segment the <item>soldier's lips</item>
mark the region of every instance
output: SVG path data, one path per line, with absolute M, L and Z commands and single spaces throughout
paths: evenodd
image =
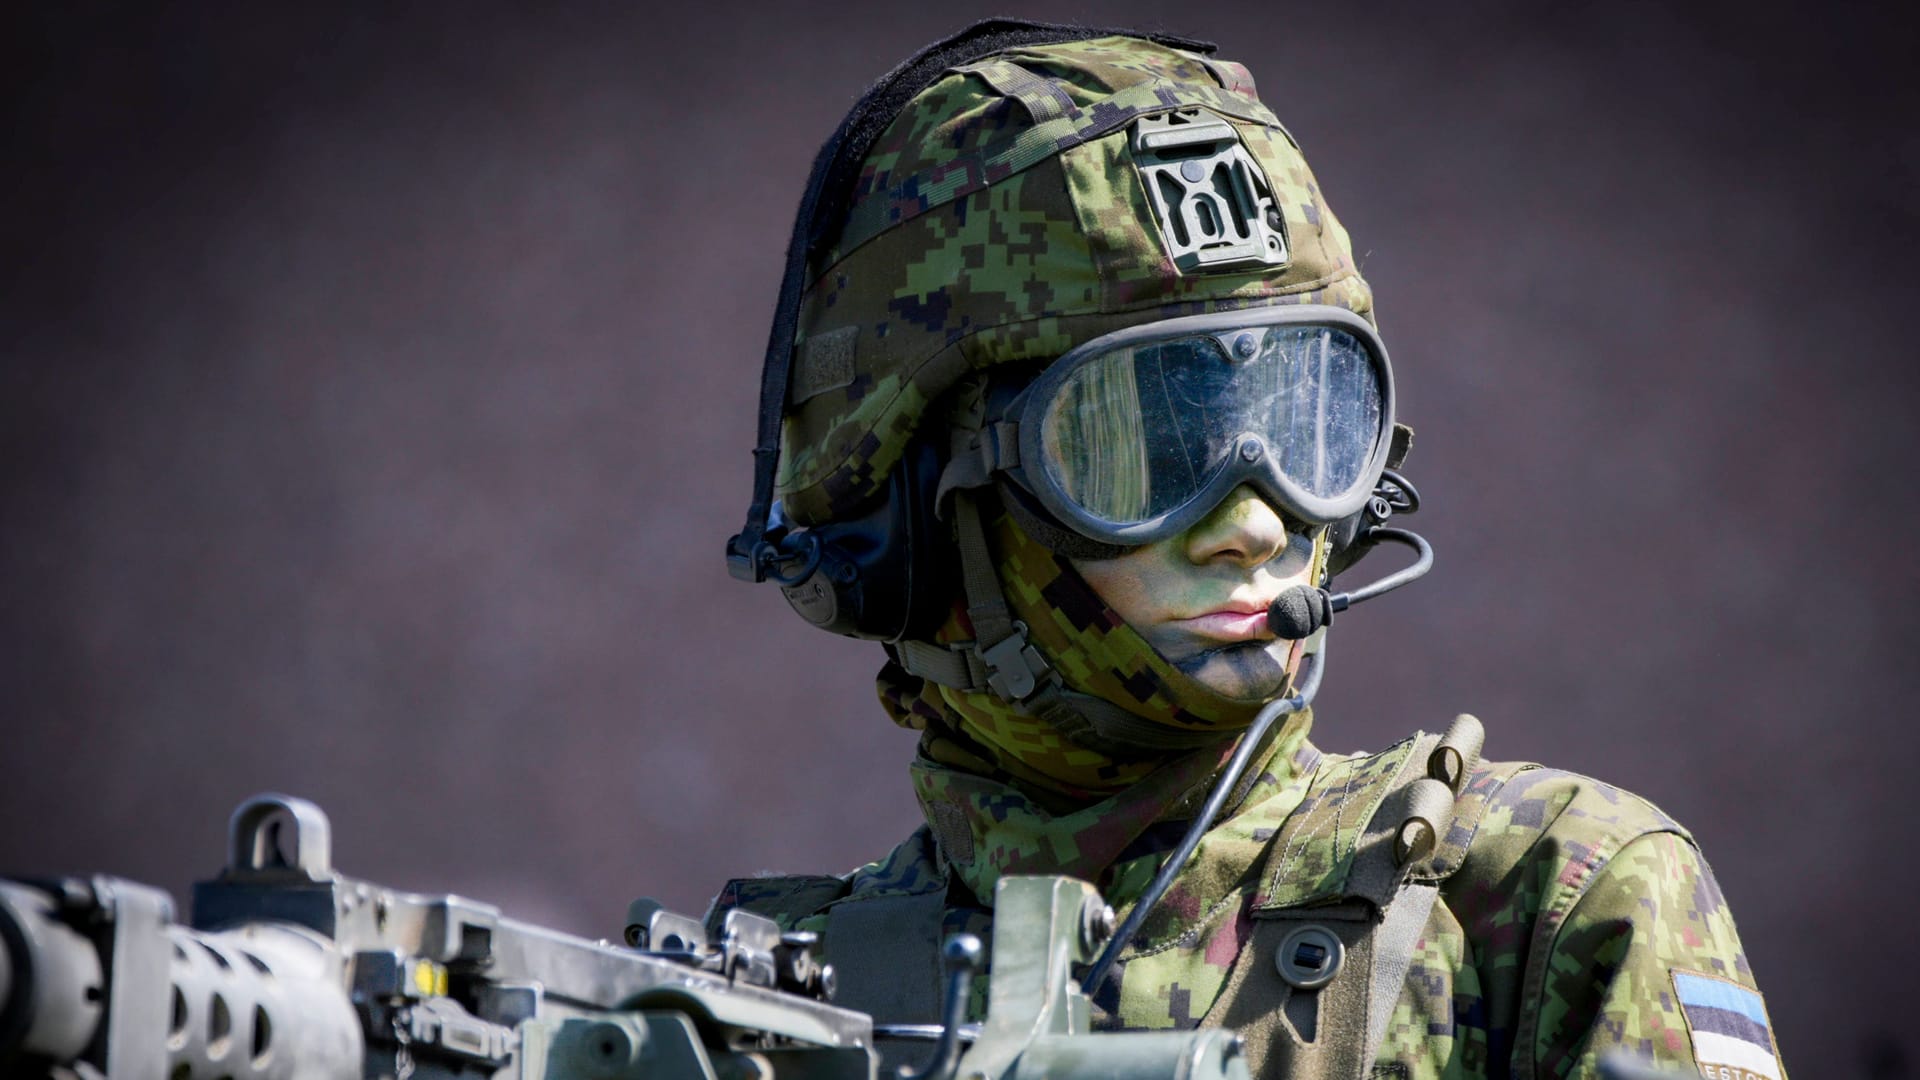
M 1268 626 L 1267 610 L 1263 608 L 1251 611 L 1234 609 L 1215 611 L 1192 618 L 1179 620 L 1175 624 L 1182 630 L 1195 635 L 1223 642 L 1235 642 L 1272 639 L 1273 635 Z

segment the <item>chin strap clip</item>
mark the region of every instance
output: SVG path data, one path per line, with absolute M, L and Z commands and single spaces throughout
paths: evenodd
M 1027 626 L 1015 620 L 1012 633 L 995 644 L 976 648 L 987 670 L 987 688 L 1004 702 L 1018 703 L 1034 694 L 1043 680 L 1051 675 L 1052 669 L 1027 638 Z
M 1031 640 L 1029 628 L 1011 615 L 988 549 L 976 495 L 963 489 L 955 493 L 953 518 L 963 571 L 969 615 L 977 640 L 945 645 L 907 639 L 887 644 L 888 653 L 906 672 L 938 684 L 970 692 L 985 692 L 1025 714 L 1040 718 L 1076 744 L 1122 760 L 1182 751 L 1218 743 L 1232 733 L 1160 725 L 1103 699 L 1068 688 Z

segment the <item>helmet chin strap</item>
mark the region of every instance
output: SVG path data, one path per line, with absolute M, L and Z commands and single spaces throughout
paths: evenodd
M 982 457 L 1000 436 L 987 418 L 985 382 L 979 380 L 956 396 L 949 419 L 953 433 L 952 453 L 937 487 L 936 504 L 951 517 L 973 640 L 945 645 L 905 639 L 886 645 L 891 657 L 909 673 L 932 682 L 968 692 L 986 692 L 1008 706 L 1042 720 L 1072 742 L 1118 760 L 1134 760 L 1215 745 L 1227 736 L 1223 731 L 1175 728 L 1154 722 L 1099 697 L 1071 689 L 1029 638 L 1029 628 L 1012 614 L 987 538 L 980 501 L 993 498 L 995 470 Z
M 973 640 L 945 646 L 907 639 L 887 645 L 895 661 L 912 675 L 964 691 L 990 693 L 1001 702 L 1041 719 L 1074 743 L 1117 759 L 1131 760 L 1218 744 L 1228 733 L 1216 730 L 1186 730 L 1155 723 L 1101 698 L 1071 689 L 1030 640 L 1027 626 L 1013 616 L 992 559 L 977 493 L 964 489 L 952 492 L 950 506 Z

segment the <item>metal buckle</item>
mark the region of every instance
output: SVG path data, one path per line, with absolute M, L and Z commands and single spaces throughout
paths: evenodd
M 1033 694 L 1040 680 L 1052 671 L 1039 652 L 1027 640 L 1028 627 L 1016 620 L 1014 632 L 994 645 L 976 650 L 988 669 L 988 688 L 1000 699 L 1010 703 L 1023 700 Z

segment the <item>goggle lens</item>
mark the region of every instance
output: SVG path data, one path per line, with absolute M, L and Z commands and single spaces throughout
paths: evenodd
M 1082 362 L 1054 389 L 1041 424 L 1042 465 L 1057 490 L 1091 516 L 1118 528 L 1150 521 L 1191 501 L 1238 455 L 1272 455 L 1279 471 L 1310 495 L 1327 499 L 1347 494 L 1362 483 L 1382 433 L 1383 394 L 1379 366 L 1364 343 L 1345 328 L 1321 325 L 1280 325 L 1202 334 L 1118 347 Z

